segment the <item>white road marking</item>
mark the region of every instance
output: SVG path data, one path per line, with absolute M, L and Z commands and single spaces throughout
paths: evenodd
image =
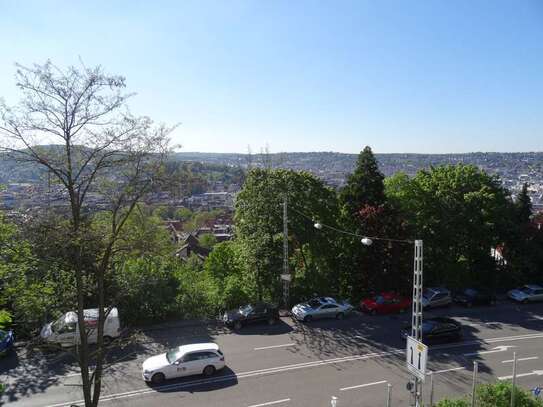
M 260 404 L 257 404 L 249 406 L 247 407 L 261 407 L 266 406 L 283 403 L 288 402 L 292 399 L 288 398 L 286 399 L 285 399 L 274 401 L 264 403 Z
M 271 346 L 261 347 L 254 348 L 255 352 L 257 350 L 261 350 L 277 348 L 293 346 L 296 345 L 293 343 L 286 343 L 288 344 L 275 345 Z
M 366 387 L 375 385 L 380 384 L 387 383 L 386 379 L 378 382 L 369 383 L 353 386 L 342 388 L 340 388 L 340 391 L 343 391 L 353 389 Z
M 533 371 L 528 373 L 516 374 L 516 377 L 524 377 L 533 375 L 537 375 L 539 376 L 543 375 L 543 370 L 535 370 Z M 502 376 L 497 378 L 499 379 L 497 380 L 507 380 L 512 379 L 513 376 Z
M 463 370 L 466 368 L 464 367 L 457 367 L 455 368 L 446 369 L 435 371 L 430 372 L 432 373 L 433 374 L 438 374 L 453 371 Z M 429 375 L 430 373 L 429 371 L 429 373 L 426 374 Z
M 468 323 L 464 325 L 468 326 L 472 326 L 473 327 L 483 325 L 501 325 L 501 323 L 499 322 L 480 322 L 476 323 Z
M 496 347 L 491 350 L 468 353 L 463 354 L 463 356 L 474 356 L 488 354 L 502 352 L 507 351 L 508 349 L 516 347 L 517 346 L 508 346 L 502 345 Z
M 531 360 L 535 360 L 540 358 L 537 356 L 532 356 L 534 357 L 519 358 L 518 357 L 517 362 L 522 361 Z M 500 362 L 503 363 L 513 363 L 514 360 L 512 358 L 511 360 L 507 360 Z
M 396 355 L 405 353 L 405 349 L 393 351 L 350 356 L 326 360 L 322 360 L 291 365 L 282 366 L 274 368 L 263 369 L 235 374 L 227 375 L 213 379 L 203 379 L 177 384 L 165 385 L 151 389 L 148 387 L 123 393 L 118 393 L 109 395 L 105 395 L 99 399 L 103 402 L 123 398 L 153 393 L 160 391 L 178 389 L 189 387 L 202 384 L 207 384 L 228 381 L 230 380 L 282 372 L 298 369 L 321 366 L 329 364 L 339 363 Z M 530 334 L 505 337 L 501 337 L 469 341 L 456 344 L 441 345 L 430 348 L 430 351 L 435 350 L 470 346 L 485 343 L 493 343 L 510 341 L 534 339 L 543 338 L 543 333 L 541 334 Z M 48 407 L 68 407 L 72 404 L 81 404 L 84 400 L 76 400 L 78 401 L 64 402 L 47 406 Z

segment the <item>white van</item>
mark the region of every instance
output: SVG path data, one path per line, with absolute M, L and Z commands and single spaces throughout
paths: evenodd
M 62 346 L 73 346 L 80 343 L 80 336 L 77 315 L 73 310 L 64 314 L 54 322 L 45 324 L 42 329 L 40 335 L 42 339 L 48 342 L 59 344 Z M 118 310 L 114 307 L 110 311 L 104 324 L 104 343 L 109 343 L 114 338 L 118 337 L 121 331 Z M 88 309 L 84 310 L 84 318 L 86 327 L 88 334 L 88 343 L 93 344 L 97 342 L 98 308 L 93 309 Z

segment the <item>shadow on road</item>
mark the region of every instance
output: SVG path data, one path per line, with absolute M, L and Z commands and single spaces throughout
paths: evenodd
M 198 375 L 176 379 L 169 380 L 161 385 L 154 385 L 148 384 L 148 386 L 158 392 L 164 393 L 181 392 L 187 392 L 192 393 L 213 391 L 237 385 L 238 383 L 238 379 L 235 373 L 227 366 L 211 377 L 206 377 L 203 375 Z

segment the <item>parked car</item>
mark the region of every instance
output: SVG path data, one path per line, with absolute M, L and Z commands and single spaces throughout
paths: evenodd
M 510 290 L 508 293 L 508 297 L 515 301 L 523 303 L 543 301 L 543 287 L 533 284 L 525 285 L 517 289 Z
M 55 343 L 66 347 L 73 346 L 79 343 L 80 337 L 77 312 L 71 311 L 64 314 L 54 322 L 45 324 L 40 333 L 41 340 L 51 343 Z M 103 339 L 106 344 L 110 342 L 115 338 L 120 336 L 121 330 L 119 317 L 117 308 L 113 307 L 107 315 L 104 325 Z M 98 308 L 93 309 L 84 309 L 84 317 L 85 327 L 88 333 L 88 343 L 92 344 L 97 342 L 97 334 Z
M 279 318 L 278 307 L 265 303 L 257 303 L 255 304 L 250 304 L 242 306 L 236 309 L 225 312 L 222 319 L 227 326 L 232 327 L 237 330 L 241 329 L 244 326 L 249 324 L 266 322 L 271 325 L 275 323 Z
M 467 288 L 460 291 L 454 295 L 453 300 L 454 302 L 465 306 L 470 307 L 474 305 L 491 305 L 495 304 L 496 299 L 494 294 L 487 290 L 470 288 Z
M 426 344 L 448 342 L 461 340 L 463 335 L 462 331 L 462 327 L 460 323 L 453 319 L 444 317 L 435 317 L 437 318 L 424 319 L 422 325 L 422 342 Z M 405 339 L 411 335 L 411 326 L 406 326 L 402 331 L 402 337 Z
M 410 308 L 411 304 L 411 299 L 406 297 L 400 296 L 399 294 L 392 292 L 382 292 L 380 294 L 361 300 L 360 307 L 363 312 L 369 313 L 372 315 L 404 312 Z
M 292 309 L 292 315 L 295 319 L 300 321 L 309 322 L 315 319 L 324 318 L 333 318 L 342 319 L 346 315 L 352 311 L 353 307 L 348 302 L 344 301 L 339 302 L 331 297 L 317 297 L 319 298 L 314 298 L 304 303 L 295 305 Z
M 4 330 L 0 329 L 0 356 L 4 355 L 8 353 L 11 348 L 12 350 L 15 340 L 15 336 L 13 330 Z
M 430 287 L 423 290 L 422 297 L 422 305 L 424 309 L 446 306 L 450 305 L 452 303 L 452 299 L 451 294 L 449 290 L 445 288 L 434 288 Z
M 172 349 L 165 353 L 151 357 L 145 360 L 142 365 L 142 376 L 145 381 L 157 384 L 161 383 L 165 380 L 173 378 L 201 374 L 207 376 L 211 376 L 217 371 L 225 367 L 225 360 L 224 355 L 217 344 L 213 343 L 200 343 L 196 344 L 184 345 Z

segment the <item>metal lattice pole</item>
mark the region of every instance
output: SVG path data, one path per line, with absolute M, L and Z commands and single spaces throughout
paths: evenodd
M 283 301 L 286 308 L 288 310 L 289 302 L 289 291 L 290 279 L 288 259 L 288 215 L 287 202 L 287 198 L 285 195 L 283 202 L 283 274 L 282 278 L 283 284 Z
M 478 370 L 478 362 L 474 360 L 473 365 L 473 376 L 472 381 L 473 379 L 472 388 L 472 396 L 471 407 L 475 407 L 476 405 L 476 389 Z
M 423 276 L 423 240 L 415 240 L 414 251 L 414 270 L 413 279 L 412 324 L 412 337 L 419 341 L 422 341 L 422 298 Z M 414 376 L 414 388 L 415 406 L 418 407 L 422 405 L 421 399 L 422 393 L 422 383 L 417 376 Z
M 513 352 L 513 370 L 512 379 L 511 398 L 511 407 L 515 407 L 515 403 L 516 383 L 516 369 L 517 361 L 516 352 Z

